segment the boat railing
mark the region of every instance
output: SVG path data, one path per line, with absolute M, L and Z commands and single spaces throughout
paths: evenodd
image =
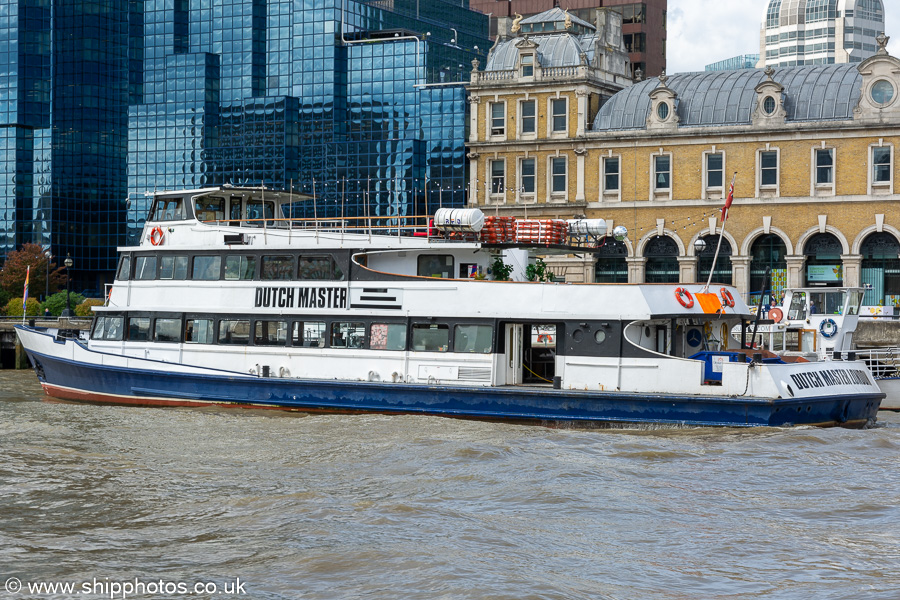
M 260 229 L 295 230 L 339 233 L 344 232 L 360 233 L 429 236 L 429 221 L 426 217 L 406 216 L 384 216 L 382 217 L 346 217 L 324 218 L 264 218 L 224 220 L 205 220 L 200 222 L 207 225 L 222 226 L 242 226 Z
M 900 351 L 896 348 L 874 348 L 870 349 L 858 349 L 853 351 L 858 359 L 865 361 L 873 376 L 877 379 L 900 377 Z

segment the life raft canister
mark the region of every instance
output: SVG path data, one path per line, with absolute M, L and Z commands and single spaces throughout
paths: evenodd
M 726 307 L 735 307 L 735 302 L 733 296 L 730 291 L 726 287 L 722 287 L 720 291 L 720 295 L 722 299 L 723 303 Z
M 152 230 L 149 238 L 152 245 L 156 246 L 160 245 L 163 241 L 164 237 L 164 232 L 161 227 L 157 226 Z
M 834 319 L 830 318 L 826 318 L 820 323 L 819 330 L 822 335 L 827 339 L 834 337 L 838 331 L 838 327 Z
M 675 291 L 676 298 L 683 307 L 689 309 L 693 307 L 694 301 L 692 296 L 690 292 L 683 287 L 678 287 Z

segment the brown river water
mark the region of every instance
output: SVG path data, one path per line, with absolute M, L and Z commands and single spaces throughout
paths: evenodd
M 0 371 L 0 598 L 60 598 L 449 599 L 886 599 L 900 599 L 900 414 L 882 412 L 874 429 L 558 429 L 413 416 L 330 416 L 233 409 L 162 409 L 59 403 L 46 399 L 31 372 Z

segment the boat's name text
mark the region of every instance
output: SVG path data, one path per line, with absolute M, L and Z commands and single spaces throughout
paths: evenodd
M 839 385 L 870 385 L 870 380 L 866 371 L 858 369 L 830 369 L 821 371 L 806 373 L 792 374 L 791 378 L 795 384 L 799 389 L 818 388 Z
M 308 308 L 339 309 L 347 307 L 347 289 L 342 287 L 257 287 L 255 291 L 255 300 L 254 307 L 259 308 Z

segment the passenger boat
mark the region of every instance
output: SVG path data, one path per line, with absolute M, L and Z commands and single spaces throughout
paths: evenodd
M 235 406 L 330 412 L 415 414 L 545 423 L 655 424 L 737 426 L 841 425 L 858 428 L 873 423 L 883 396 L 863 361 L 791 363 L 750 350 L 746 332 L 754 316 L 733 287 L 692 284 L 591 284 L 489 280 L 504 263 L 523 273 L 536 254 L 591 252 L 607 233 L 605 221 L 498 223 L 475 209 L 439 210 L 432 223 L 410 232 L 402 219 L 322 220 L 290 218 L 307 198 L 268 189 L 225 187 L 156 193 L 139 246 L 120 248 L 121 260 L 105 306 L 97 307 L 88 341 L 68 339 L 32 325 L 16 330 L 46 393 L 60 399 L 160 406 Z
M 864 361 L 881 389 L 887 395 L 881 404 L 881 410 L 900 410 L 900 348 L 888 346 L 861 347 L 854 338 L 862 311 L 862 302 L 866 289 L 859 287 L 839 287 L 831 288 L 786 288 L 781 304 L 775 306 L 763 307 L 764 324 L 758 327 L 759 340 L 762 347 L 784 357 L 800 357 L 806 360 L 819 361 L 847 358 Z

